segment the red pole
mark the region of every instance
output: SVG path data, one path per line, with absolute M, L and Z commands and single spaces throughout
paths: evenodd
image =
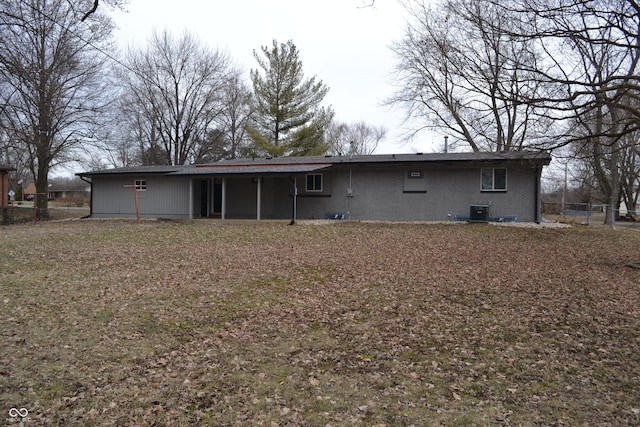
M 137 224 L 140 224 L 139 204 L 138 200 L 137 191 L 138 186 L 134 184 L 135 185 L 125 185 L 124 188 L 133 188 L 135 205 L 136 215 Z
M 137 189 L 137 185 L 134 185 L 133 187 L 135 204 L 137 225 L 138 224 L 140 224 L 139 204 L 138 200 Z

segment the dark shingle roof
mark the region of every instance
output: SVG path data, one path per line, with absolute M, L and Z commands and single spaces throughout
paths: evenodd
M 186 166 L 134 166 L 132 167 L 125 167 L 90 171 L 78 173 L 75 175 L 82 176 L 87 176 L 87 177 L 99 175 L 115 175 L 138 174 L 166 174 L 178 171 Z
M 167 166 L 139 166 L 78 173 L 79 176 L 85 176 L 137 174 L 196 175 L 204 175 L 288 173 L 306 173 L 342 164 L 347 165 L 410 163 L 443 163 L 510 162 L 522 162 L 547 165 L 551 162 L 551 156 L 548 152 L 516 151 L 508 152 L 495 152 L 433 153 L 335 156 L 278 157 L 274 158 L 250 158 L 223 160 L 210 164 Z

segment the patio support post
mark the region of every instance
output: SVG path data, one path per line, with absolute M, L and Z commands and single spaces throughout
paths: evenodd
M 256 219 L 259 220 L 261 219 L 261 186 L 262 180 L 259 176 L 257 179 L 256 177 L 257 189 L 257 206 Z
M 535 197 L 534 195 L 535 201 L 534 222 L 538 224 L 542 221 L 542 207 L 541 188 L 541 184 L 542 166 L 537 166 L 535 172 L 535 181 L 534 185 Z
M 224 220 L 226 216 L 226 186 L 227 180 L 226 178 L 222 178 L 221 193 L 221 219 Z

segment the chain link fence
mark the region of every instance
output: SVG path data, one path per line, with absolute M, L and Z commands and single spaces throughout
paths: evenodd
M 607 216 L 611 214 L 616 221 L 638 221 L 638 212 L 630 212 L 607 209 L 614 206 L 606 204 L 576 203 L 542 202 L 543 217 L 548 221 L 589 225 L 594 224 L 604 224 Z
M 0 211 L 0 224 L 16 224 L 21 223 L 36 222 L 45 216 L 49 220 L 53 220 L 74 219 L 81 218 L 89 214 L 89 207 L 85 204 L 79 207 L 77 203 L 55 202 L 50 202 L 46 215 L 42 212 L 38 212 L 34 206 L 33 202 L 15 202 Z

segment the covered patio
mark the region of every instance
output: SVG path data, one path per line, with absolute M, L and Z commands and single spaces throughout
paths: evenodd
M 331 167 L 331 163 L 292 164 L 288 163 L 272 164 L 242 164 L 226 165 L 222 164 L 200 165 L 172 173 L 171 176 L 186 176 L 190 178 L 191 194 L 191 218 L 249 219 L 290 219 L 295 222 L 297 216 L 299 180 L 308 174 Z

